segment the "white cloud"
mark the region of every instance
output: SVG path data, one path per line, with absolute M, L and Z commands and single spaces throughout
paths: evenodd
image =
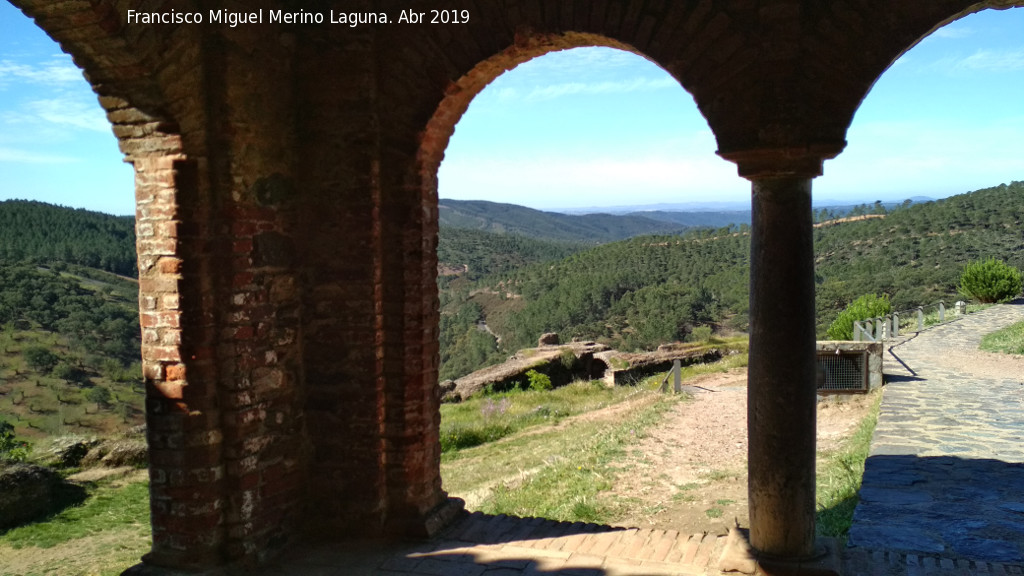
M 526 97 L 527 101 L 539 101 L 579 94 L 619 94 L 655 90 L 672 87 L 678 87 L 678 83 L 671 77 L 655 78 L 636 77 L 628 80 L 593 82 L 577 82 L 556 84 L 540 87 L 534 87 Z
M 8 60 L 0 60 L 0 89 L 12 83 L 29 83 L 56 86 L 66 85 L 78 82 L 85 82 L 82 73 L 67 57 L 62 58 L 56 58 L 33 65 L 22 64 Z
M 26 108 L 28 113 L 52 124 L 70 126 L 100 132 L 110 132 L 110 125 L 104 113 L 97 103 L 86 103 L 76 99 L 58 97 L 58 98 L 38 100 L 27 103 Z
M 975 31 L 971 28 L 951 24 L 936 30 L 933 34 L 934 37 L 948 39 L 962 39 L 974 35 Z
M 943 58 L 934 62 L 929 68 L 942 71 L 951 72 L 1012 72 L 1024 70 L 1024 48 L 997 50 L 979 50 L 968 56 L 959 56 Z

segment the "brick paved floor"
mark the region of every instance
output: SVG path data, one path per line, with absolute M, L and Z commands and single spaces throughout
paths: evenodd
M 312 545 L 299 548 L 263 570 L 238 572 L 238 576 L 577 576 L 719 576 L 718 562 L 727 539 L 723 534 L 680 534 L 674 531 L 614 527 L 531 518 L 524 519 L 475 513 L 467 516 L 434 539 L 420 542 L 386 543 L 375 541 Z M 934 555 L 856 548 L 838 550 L 840 557 L 832 562 L 844 576 L 1024 576 L 1024 567 L 1018 564 L 978 561 Z M 804 573 L 822 576 L 828 572 L 809 571 Z

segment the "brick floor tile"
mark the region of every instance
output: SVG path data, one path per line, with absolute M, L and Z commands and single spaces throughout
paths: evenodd
M 621 537 L 624 531 L 620 530 L 614 530 L 593 535 L 589 541 L 589 545 L 579 548 L 581 553 L 600 555 L 606 555 L 608 551 Z
M 573 553 L 565 562 L 565 568 L 599 568 L 604 564 L 605 558 L 601 556 Z
M 694 565 L 702 567 L 707 566 L 718 543 L 719 538 L 714 535 L 706 535 L 701 542 L 693 562 Z
M 683 564 L 693 564 L 700 544 L 705 535 L 701 534 L 693 534 L 687 542 L 681 562 Z
M 543 523 L 543 519 L 537 518 L 520 519 L 513 528 L 506 536 L 506 542 L 519 541 L 529 539 Z
M 635 557 L 642 560 L 651 559 L 654 553 L 656 545 L 661 541 L 665 534 L 665 530 L 652 530 L 644 545 L 637 553 Z
M 629 558 L 639 558 L 639 556 L 651 535 L 652 530 L 648 529 L 642 529 L 632 536 L 631 540 L 621 556 Z
M 564 537 L 562 546 L 560 549 L 567 552 L 576 552 L 591 535 L 587 533 L 577 533 Z
M 650 558 L 651 560 L 660 561 L 664 561 L 677 542 L 679 535 L 678 531 L 674 530 L 667 530 L 661 539 L 653 548 L 653 552 Z
M 630 528 L 621 534 L 617 542 L 612 545 L 607 552 L 606 555 L 610 557 L 622 557 L 625 550 L 629 545 L 639 530 L 635 528 Z

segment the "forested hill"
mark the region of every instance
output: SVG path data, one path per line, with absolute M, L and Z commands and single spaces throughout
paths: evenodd
M 561 260 L 522 268 L 508 274 L 484 279 L 471 289 L 446 295 L 441 328 L 457 332 L 442 335 L 442 341 L 453 344 L 452 362 L 462 346 L 480 358 L 484 341 L 474 325 L 481 319 L 502 338 L 502 349 L 492 353 L 497 358 L 533 342 L 542 332 L 557 331 L 565 336 L 601 340 L 620 347 L 652 347 L 662 342 L 685 338 L 694 327 L 704 324 L 746 329 L 749 276 L 749 236 L 745 226 L 690 232 L 683 236 L 640 237 L 597 247 Z M 932 202 L 902 206 L 874 217 L 815 229 L 818 323 L 821 334 L 842 308 L 864 293 L 888 294 L 897 309 L 957 299 L 956 286 L 963 266 L 970 261 L 993 257 L 1024 269 L 1024 182 L 1016 182 Z
M 531 264 L 553 260 L 559 260 L 589 247 L 586 243 L 536 239 L 520 235 L 500 234 L 482 231 L 442 226 L 439 233 L 438 256 L 440 277 L 457 276 L 474 279 L 493 274 L 502 274 Z
M 11 200 L 0 202 L 0 261 L 12 262 L 29 261 L 44 263 L 62 262 L 100 269 L 131 277 L 136 277 L 136 261 L 134 219 L 130 217 L 120 217 L 84 210 L 67 208 L 34 201 Z
M 686 226 L 635 215 L 588 214 L 584 215 L 570 215 L 536 210 L 517 205 L 480 201 L 464 201 L 443 199 L 439 203 L 440 224 L 446 227 L 478 230 L 497 233 L 521 235 L 534 238 L 565 241 L 584 242 L 595 244 L 624 239 L 638 235 L 674 233 L 683 230 Z

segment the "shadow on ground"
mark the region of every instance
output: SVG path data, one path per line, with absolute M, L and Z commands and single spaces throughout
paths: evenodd
M 869 548 L 881 548 L 947 555 L 993 562 L 1024 562 L 1024 464 L 991 459 L 973 459 L 950 456 L 924 457 L 909 455 L 875 455 L 867 458 L 863 482 L 848 545 Z

